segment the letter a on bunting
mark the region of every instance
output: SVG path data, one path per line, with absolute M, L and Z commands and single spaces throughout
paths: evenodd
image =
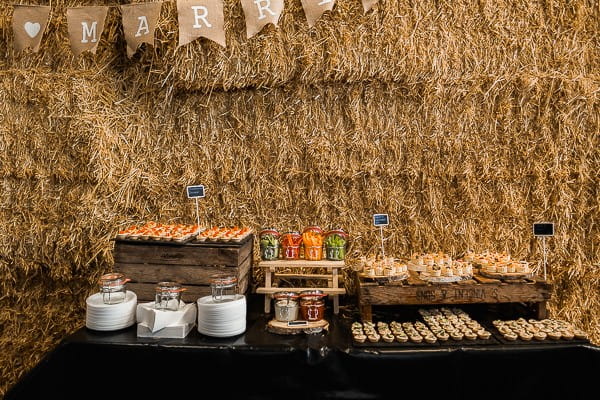
M 284 8 L 284 0 L 241 0 L 241 2 L 245 16 L 247 32 L 247 39 L 257 34 L 263 27 L 269 23 L 273 23 L 277 27 L 279 19 Z
M 309 27 L 313 27 L 324 12 L 332 10 L 335 4 L 335 0 L 301 0 L 302 5 L 306 16 Z
M 43 34 L 46 28 L 51 9 L 49 6 L 14 5 L 13 19 L 14 45 L 15 51 L 19 52 L 28 47 L 31 48 L 35 54 L 39 49 Z
M 179 28 L 179 47 L 191 42 L 200 37 L 205 37 L 215 42 L 224 47 L 226 46 L 224 26 L 223 5 L 222 0 L 177 0 L 177 5 Z
M 145 3 L 125 5 L 121 5 L 123 27 L 125 37 L 127 44 L 127 54 L 130 59 L 139 46 L 144 42 L 154 46 L 154 34 L 160 13 L 162 2 L 155 2 L 153 3 Z
M 95 54 L 104 27 L 105 21 L 107 15 L 108 7 L 94 6 L 87 7 L 67 8 L 67 20 L 69 37 L 72 51 L 77 57 L 85 51 L 89 51 Z

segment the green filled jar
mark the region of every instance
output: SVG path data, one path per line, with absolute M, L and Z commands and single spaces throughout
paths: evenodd
M 348 234 L 341 229 L 335 229 L 330 231 L 326 235 L 325 243 L 326 253 L 326 259 L 333 261 L 340 261 L 345 259 L 348 238 Z
M 261 259 L 266 261 L 275 260 L 279 259 L 279 254 L 280 242 L 279 244 L 280 233 L 276 229 L 272 228 L 268 228 L 261 231 L 259 235 Z

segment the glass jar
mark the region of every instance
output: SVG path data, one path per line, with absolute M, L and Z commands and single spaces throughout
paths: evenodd
M 236 276 L 228 274 L 215 274 L 210 277 L 210 282 L 212 298 L 217 303 L 231 301 L 235 300 L 237 294 L 238 286 L 238 281 Z
M 126 283 L 130 281 L 130 280 L 120 273 L 108 273 L 101 276 L 99 280 L 100 293 L 102 294 L 103 304 L 116 304 L 124 302 L 126 298 Z
M 292 260 L 299 259 L 300 253 L 300 245 L 302 241 L 302 235 L 296 231 L 287 232 L 282 235 L 280 241 L 282 249 L 283 255 L 282 253 L 283 259 Z
M 322 260 L 323 256 L 323 249 L 324 237 L 323 232 L 321 228 L 317 226 L 310 226 L 305 228 L 302 234 L 302 240 L 304 247 L 304 257 L 306 260 L 317 261 Z
M 175 282 L 166 281 L 164 282 L 160 282 L 157 284 L 155 298 L 155 308 L 160 310 L 171 311 L 175 311 L 179 310 L 181 299 L 182 292 L 186 290 L 179 283 Z
M 320 290 L 310 290 L 301 292 L 300 297 L 300 310 L 302 318 L 310 322 L 319 321 L 324 318 L 325 307 L 325 303 L 324 298 L 326 295 Z
M 334 261 L 340 261 L 345 259 L 346 251 L 346 247 L 348 238 L 348 234 L 341 229 L 336 229 L 328 232 L 325 239 L 326 253 L 326 259 Z
M 294 292 L 278 292 L 273 295 L 275 302 L 275 320 L 285 322 L 294 321 L 298 319 L 299 310 L 298 301 L 298 294 Z
M 266 261 L 273 260 L 277 260 L 279 257 L 279 242 L 280 234 L 277 230 L 273 228 L 269 228 L 261 231 L 259 235 L 261 259 Z

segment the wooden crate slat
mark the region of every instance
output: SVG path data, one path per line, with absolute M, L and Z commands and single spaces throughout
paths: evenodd
M 274 277 L 276 278 L 305 279 L 323 279 L 332 280 L 333 276 L 329 274 L 309 274 L 281 273 L 274 273 Z
M 195 246 L 191 244 L 185 244 L 168 246 L 149 243 L 139 244 L 135 244 L 123 242 L 115 242 L 114 253 L 115 263 L 128 264 L 142 263 L 149 264 L 172 265 L 213 265 L 238 266 L 252 252 L 253 242 L 254 241 L 250 240 L 240 247 L 223 247 Z
M 301 288 L 296 287 L 292 288 L 280 287 L 272 287 L 270 288 L 260 287 L 256 289 L 256 293 L 261 294 L 272 294 L 281 291 L 289 291 L 291 290 L 295 292 L 300 292 L 306 290 L 320 290 L 328 294 L 345 294 L 346 290 L 343 288 L 325 288 L 321 287 L 317 288 L 311 288 L 307 287 Z
M 166 280 L 172 280 L 184 284 L 188 283 L 197 285 L 210 284 L 210 276 L 217 273 L 226 273 L 236 275 L 239 280 L 242 276 L 246 276 L 251 267 L 252 261 L 250 254 L 238 267 L 234 267 L 213 265 L 173 265 L 126 263 L 115 263 L 114 269 L 124 274 L 134 282 L 143 283 L 154 283 Z

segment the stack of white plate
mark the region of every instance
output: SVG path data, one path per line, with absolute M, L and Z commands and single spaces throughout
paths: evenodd
M 215 302 L 211 296 L 206 296 L 198 299 L 198 331 L 205 335 L 215 337 L 231 337 L 245 332 L 246 328 L 246 298 L 242 295 L 236 295 L 234 296 L 223 296 L 223 301 Z
M 136 315 L 137 297 L 135 292 L 127 291 L 125 301 L 117 304 L 105 304 L 102 299 L 102 293 L 97 293 L 92 295 L 86 299 L 87 308 L 86 309 L 86 327 L 93 330 L 102 331 L 113 331 L 126 328 L 132 326 L 136 321 Z

